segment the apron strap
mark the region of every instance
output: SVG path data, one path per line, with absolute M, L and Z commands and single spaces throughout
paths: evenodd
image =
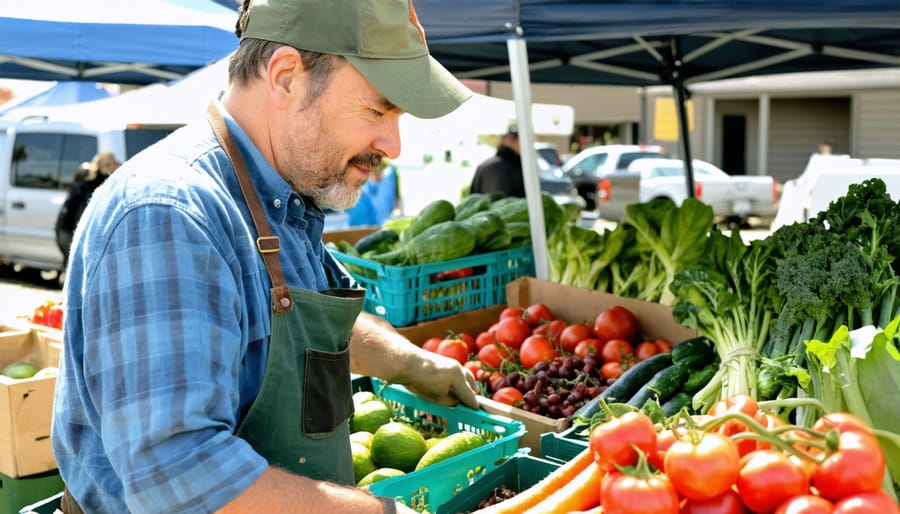
M 262 257 L 272 284 L 273 307 L 276 312 L 281 313 L 290 311 L 293 304 L 289 288 L 286 284 L 278 256 L 280 248 L 280 241 L 278 237 L 273 235 L 257 193 L 253 185 L 242 156 L 226 125 L 223 117 L 214 102 L 210 102 L 207 109 L 207 117 L 219 142 L 232 164 L 239 183 L 242 194 L 247 204 L 258 235 L 256 242 L 257 248 Z

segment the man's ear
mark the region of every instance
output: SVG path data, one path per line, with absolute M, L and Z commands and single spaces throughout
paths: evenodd
M 269 61 L 267 67 L 268 88 L 274 104 L 280 107 L 285 107 L 291 104 L 293 95 L 302 90 L 299 83 L 302 79 L 303 62 L 299 52 L 295 49 L 288 46 L 282 46 L 275 51 Z

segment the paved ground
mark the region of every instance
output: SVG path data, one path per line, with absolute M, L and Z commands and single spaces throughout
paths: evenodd
M 37 271 L 28 269 L 21 271 L 16 271 L 10 266 L 0 266 L 0 323 L 14 320 L 18 317 L 30 315 L 34 308 L 48 299 L 58 301 L 62 299 L 62 291 L 55 280 L 44 280 Z

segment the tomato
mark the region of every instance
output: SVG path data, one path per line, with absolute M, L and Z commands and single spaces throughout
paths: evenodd
M 647 455 L 648 462 L 658 469 L 664 472 L 664 461 L 667 451 L 677 439 L 675 433 L 672 429 L 665 429 L 657 433 L 657 440 L 656 451 Z
M 519 350 L 519 360 L 522 366 L 528 369 L 532 368 L 539 362 L 551 360 L 558 355 L 557 351 L 549 340 L 545 336 L 539 335 L 530 335 L 522 344 Z
M 547 323 L 543 323 L 533 329 L 533 334 L 544 335 L 550 339 L 555 345 L 559 343 L 562 333 L 567 326 L 565 321 L 556 319 Z
M 46 321 L 47 311 L 56 303 L 51 300 L 47 300 L 34 309 L 31 321 L 32 323 L 46 326 L 47 322 Z
M 848 496 L 859 493 L 879 490 L 883 479 L 886 463 L 884 455 L 875 436 L 870 433 L 852 430 L 839 434 L 838 450 L 826 457 L 813 472 L 812 484 L 823 497 L 836 502 Z
M 470 354 L 475 354 L 479 350 L 474 338 L 470 334 L 463 332 L 457 334 L 454 338 L 461 340 L 467 344 L 468 350 Z
M 63 317 L 63 309 L 61 304 L 55 303 L 47 308 L 44 324 L 55 329 L 62 329 Z
M 670 340 L 663 338 L 655 338 L 654 343 L 657 347 L 661 353 L 667 353 L 671 352 L 673 344 Z
M 435 278 L 439 281 L 458 279 L 469 277 L 475 273 L 472 267 L 467 267 L 463 268 L 441 272 L 436 273 Z
M 633 356 L 634 352 L 632 344 L 626 340 L 617 338 L 614 338 L 606 341 L 603 345 L 601 352 L 601 355 L 604 362 L 620 362 L 627 359 L 629 356 Z
M 493 370 L 495 371 L 487 372 L 482 376 L 483 380 L 482 381 L 486 383 L 490 391 L 495 391 L 499 388 L 497 387 L 499 383 L 506 375 L 498 370 Z
M 832 514 L 834 506 L 831 502 L 819 496 L 809 494 L 794 497 L 779 505 L 774 514 Z
M 585 339 L 592 338 L 594 335 L 592 326 L 582 323 L 574 323 L 565 327 L 561 333 L 559 340 L 562 347 L 563 351 L 573 353 L 578 343 Z
M 496 335 L 498 342 L 517 350 L 531 333 L 528 323 L 524 319 L 507 317 L 500 320 L 498 324 Z
M 479 350 L 477 357 L 484 365 L 494 369 L 500 368 L 504 360 L 510 356 L 510 351 L 502 346 L 495 344 L 487 344 Z
M 635 477 L 616 471 L 612 471 L 604 477 L 601 487 L 601 502 L 604 512 L 619 514 L 679 514 L 679 501 L 676 491 L 666 475 L 658 474 L 645 478 Z
M 881 490 L 870 492 L 855 494 L 845 498 L 836 503 L 833 514 L 900 514 L 900 507 L 888 494 Z
M 437 348 L 444 339 L 439 337 L 431 337 L 422 344 L 422 348 L 431 352 L 436 352 Z
M 738 495 L 734 489 L 730 488 L 722 494 L 707 499 L 699 500 L 686 499 L 681 508 L 680 514 L 743 514 L 747 512 Z
M 716 402 L 710 409 L 709 414 L 713 416 L 719 416 L 728 413 L 739 412 L 756 419 L 759 412 L 759 406 L 755 399 L 749 395 L 745 394 L 739 394 Z M 724 435 L 730 436 L 750 430 L 744 423 L 737 420 L 729 420 L 715 429 L 715 431 Z M 751 438 L 747 438 L 737 441 L 738 451 L 743 456 L 756 449 L 757 445 L 757 440 Z
M 740 470 L 740 458 L 736 444 L 728 437 L 714 432 L 706 433 L 696 431 L 673 443 L 666 454 L 664 461 L 664 468 L 677 492 L 683 497 L 691 499 L 708 499 L 722 494 L 729 489 L 735 481 Z
M 642 361 L 654 355 L 660 353 L 659 349 L 654 342 L 650 341 L 643 341 L 636 346 L 634 352 L 635 357 L 638 361 Z
M 485 372 L 483 368 L 482 362 L 478 360 L 472 360 L 467 362 L 463 365 L 472 372 L 476 380 L 480 382 Z
M 657 436 L 653 423 L 648 416 L 640 412 L 630 411 L 621 416 L 613 418 L 597 425 L 592 429 L 589 438 L 589 447 L 595 461 L 605 470 L 614 470 L 616 463 L 620 466 L 629 466 L 638 463 L 638 455 L 634 448 L 648 455 L 656 451 Z
M 781 427 L 785 427 L 786 423 L 778 415 L 760 411 L 755 418 L 766 430 L 771 431 L 776 430 Z M 755 449 L 768 449 L 772 447 L 770 442 L 760 440 L 756 442 Z
M 835 430 L 840 433 L 853 430 L 865 432 L 872 434 L 871 429 L 866 423 L 856 416 L 849 413 L 840 412 L 826 414 L 817 420 L 813 425 L 813 430 L 824 433 L 830 430 Z
M 479 350 L 488 344 L 492 344 L 497 342 L 495 336 L 495 332 L 490 330 L 479 333 L 475 340 L 476 345 Z
M 617 361 L 604 362 L 601 366 L 600 371 L 601 376 L 605 379 L 616 379 L 620 377 L 622 373 L 622 364 Z
M 578 343 L 572 353 L 576 356 L 582 358 L 589 356 L 594 356 L 599 359 L 602 357 L 600 356 L 602 347 L 598 339 L 592 338 L 587 338 Z
M 779 505 L 792 497 L 807 494 L 809 490 L 809 484 L 803 472 L 789 460 L 785 454 L 772 450 L 759 450 L 750 453 L 742 459 L 742 465 L 735 483 L 738 492 L 744 505 L 752 511 L 758 513 L 769 513 L 774 511 Z
M 613 306 L 603 311 L 595 318 L 594 325 L 594 330 L 597 337 L 601 342 L 605 342 L 611 339 L 623 339 L 630 342 L 635 341 L 638 337 L 640 332 L 638 320 L 632 311 L 622 306 Z
M 542 303 L 536 303 L 526 307 L 524 316 L 530 327 L 533 328 L 544 322 L 549 322 L 554 321 L 555 317 L 549 307 Z
M 507 307 L 501 311 L 499 318 L 501 319 L 509 317 L 518 318 L 523 318 L 524 310 L 518 307 Z
M 492 396 L 492 400 L 512 406 L 520 405 L 524 398 L 522 392 L 514 387 L 509 386 L 498 389 Z
M 444 339 L 438 346 L 436 352 L 438 354 L 455 359 L 457 361 L 462 365 L 464 365 L 468 359 L 469 352 L 468 345 L 463 341 L 455 339 Z

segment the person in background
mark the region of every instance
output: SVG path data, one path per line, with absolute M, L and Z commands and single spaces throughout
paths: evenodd
M 818 155 L 831 155 L 833 151 L 833 144 L 831 140 L 825 138 L 819 145 L 817 151 Z
M 437 404 L 478 407 L 475 377 L 457 361 L 420 348 L 372 316 L 360 313 L 365 294 L 321 242 L 326 209 L 346 210 L 355 203 L 373 168 L 400 153 L 399 119 L 403 112 L 426 119 L 447 115 L 472 94 L 429 54 L 424 34 L 410 0 L 244 0 L 237 25 L 238 49 L 230 56 L 227 88 L 207 106 L 207 119 L 186 125 L 124 163 L 88 206 L 73 242 L 65 293 L 64 347 L 54 400 L 51 442 L 65 488 L 61 510 L 65 513 L 351 513 L 414 512 L 396 501 L 355 487 L 348 422 L 353 411 L 351 371 L 396 383 Z
M 372 169 L 369 179 L 362 188 L 362 193 L 357 204 L 347 211 L 349 226 L 381 226 L 389 219 L 399 202 L 399 188 L 396 169 L 387 159 L 383 159 L 379 165 Z
M 506 196 L 517 197 L 525 197 L 525 191 L 517 126 L 511 126 L 507 132 L 501 138 L 496 154 L 479 164 L 474 174 L 469 190 L 470 194 L 481 193 L 500 193 Z
M 75 174 L 66 199 L 62 205 L 55 224 L 56 241 L 64 258 L 64 268 L 67 264 L 69 259 L 69 253 L 75 229 L 86 207 L 94 192 L 120 165 L 114 154 L 108 151 L 97 153 L 87 165 L 82 165 Z

